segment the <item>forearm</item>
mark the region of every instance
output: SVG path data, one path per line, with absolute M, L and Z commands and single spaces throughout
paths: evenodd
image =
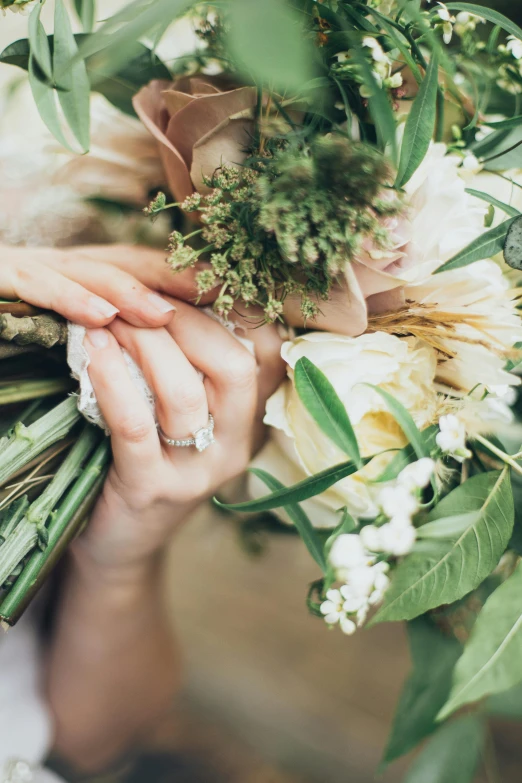
M 55 749 L 69 762 L 85 772 L 96 771 L 118 759 L 149 724 L 168 710 L 179 680 L 179 659 L 169 626 L 161 586 L 159 560 L 151 560 L 137 568 L 114 571 L 102 569 L 87 557 L 80 547 L 72 554 L 56 627 L 49 651 L 47 671 L 47 692 L 56 723 Z

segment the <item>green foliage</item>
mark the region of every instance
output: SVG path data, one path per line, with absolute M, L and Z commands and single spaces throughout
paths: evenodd
M 72 31 L 64 0 L 55 0 L 54 35 L 53 72 L 63 74 L 60 79 L 60 88 L 57 93 L 60 104 L 68 124 L 83 152 L 87 152 L 90 144 L 90 83 L 84 60 L 78 60 L 68 69 L 67 64 L 79 51 Z
M 463 654 L 456 667 L 452 691 L 446 704 L 439 714 L 441 720 L 447 717 L 460 707 L 471 702 L 477 701 L 488 695 L 503 692 L 522 682 L 522 564 L 519 564 L 514 574 L 490 596 L 477 620 Z
M 306 83 L 313 75 L 314 50 L 303 28 L 303 16 L 294 12 L 287 0 L 265 0 L 261 3 L 256 0 L 232 0 L 230 12 L 228 42 L 230 52 L 245 73 L 253 76 L 254 80 L 262 84 L 270 84 L 276 89 L 295 89 Z
M 96 0 L 74 0 L 74 6 L 77 14 L 82 24 L 83 31 L 87 33 L 92 32 L 94 26 L 96 13 Z
M 303 509 L 297 504 L 284 505 L 284 508 L 290 517 L 309 552 L 325 575 L 328 569 L 321 540 Z M 273 491 L 279 491 L 285 489 L 284 485 L 277 479 L 264 470 L 252 468 L 250 472 L 266 484 L 269 489 Z
M 362 461 L 355 433 L 345 407 L 327 377 L 306 357 L 302 357 L 296 364 L 294 375 L 295 387 L 301 401 L 323 432 L 361 469 Z
M 504 248 L 504 258 L 507 264 L 511 267 L 518 270 L 522 270 L 522 215 L 514 220 L 510 226 L 506 236 Z
M 448 516 L 454 522 L 456 516 L 469 515 L 470 524 L 461 532 L 457 532 L 448 539 L 441 539 L 433 551 L 414 551 L 400 563 L 394 574 L 391 586 L 386 593 L 383 603 L 371 623 L 412 619 L 438 606 L 455 602 L 474 589 L 488 576 L 497 565 L 509 542 L 514 522 L 514 508 L 509 473 L 506 469 L 499 473 L 495 471 L 474 476 L 443 498 L 429 514 L 428 521 L 438 523 L 446 534 L 448 526 Z
M 484 740 L 484 727 L 483 722 L 478 716 L 467 716 L 446 725 L 437 732 L 413 763 L 403 783 L 470 783 L 474 778 Z
M 514 218 L 504 222 L 479 236 L 447 262 L 435 270 L 435 274 L 445 271 L 466 266 L 476 261 L 494 257 L 503 250 L 506 237 Z
M 437 727 L 436 716 L 449 695 L 454 666 L 462 652 L 462 647 L 455 639 L 445 636 L 428 618 L 419 618 L 408 624 L 408 628 L 411 656 L 413 669 L 404 686 L 395 715 L 390 737 L 383 758 L 383 765 L 390 763 L 411 750 L 420 742 L 435 731 Z
M 462 11 L 477 15 L 500 27 L 508 33 L 522 40 L 522 29 L 514 22 L 496 10 L 485 6 L 472 3 L 462 2 L 451 2 L 446 4 L 448 9 L 458 11 Z
M 405 128 L 397 177 L 395 184 L 397 188 L 403 187 L 411 178 L 425 157 L 432 139 L 435 128 L 439 71 L 439 60 L 436 52 L 433 52 L 426 74 L 407 119 Z
M 484 201 L 501 210 L 511 217 L 515 217 L 521 214 L 519 210 L 497 199 L 493 196 L 487 193 L 470 188 L 466 188 L 466 192 L 470 195 L 476 198 Z

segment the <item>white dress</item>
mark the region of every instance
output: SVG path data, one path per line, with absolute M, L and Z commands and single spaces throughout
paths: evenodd
M 30 612 L 12 629 L 0 636 L 0 783 L 64 783 L 56 775 L 40 767 L 51 747 L 53 730 L 51 717 L 41 691 L 41 673 L 39 643 Z

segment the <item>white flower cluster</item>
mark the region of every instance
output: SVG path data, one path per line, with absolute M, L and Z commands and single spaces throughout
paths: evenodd
M 380 526 L 368 525 L 362 528 L 360 534 L 342 534 L 334 542 L 329 555 L 329 561 L 338 580 L 345 582 L 341 588 L 327 591 L 326 600 L 319 607 L 328 625 L 338 624 L 345 634 L 351 634 L 364 623 L 371 607 L 380 602 L 390 582 L 387 574 L 390 567 L 387 562 L 377 561 L 379 554 L 398 557 L 408 554 L 412 549 L 416 536 L 411 517 L 419 510 L 420 492 L 430 481 L 434 471 L 434 462 L 429 458 L 423 458 L 407 466 L 398 476 L 397 480 L 382 489 L 379 496 L 381 508 L 389 521 Z
M 439 432 L 436 436 L 436 442 L 443 453 L 461 462 L 472 456 L 470 451 L 466 448 L 466 431 L 464 423 L 454 414 L 448 414 L 440 417 L 439 422 Z
M 395 89 L 401 86 L 403 82 L 403 78 L 401 72 L 392 73 L 393 62 L 393 58 L 389 53 L 385 52 L 380 43 L 374 38 L 370 36 L 365 36 L 362 41 L 362 45 L 370 50 L 373 63 L 372 73 L 377 83 L 381 88 L 383 86 L 391 89 Z M 364 97 L 370 97 L 366 85 L 360 86 L 360 94 Z
M 464 11 L 460 11 L 455 18 L 454 31 L 461 39 L 466 33 L 474 31 L 479 23 L 486 23 L 485 19 L 477 15 Z

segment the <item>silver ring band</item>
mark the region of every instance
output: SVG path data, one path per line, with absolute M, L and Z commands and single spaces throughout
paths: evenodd
M 163 441 L 169 446 L 183 448 L 193 446 L 200 452 L 202 452 L 215 442 L 214 434 L 214 419 L 210 413 L 207 426 L 198 429 L 190 437 L 182 439 L 174 439 L 167 436 L 158 424 L 158 431 Z

